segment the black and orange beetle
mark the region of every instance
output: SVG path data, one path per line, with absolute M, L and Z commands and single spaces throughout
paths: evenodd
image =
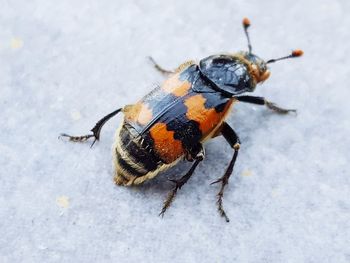
M 193 163 L 189 171 L 177 180 L 171 180 L 175 185 L 165 201 L 160 215 L 163 215 L 171 203 L 177 192 L 189 179 L 200 162 L 205 158 L 203 143 L 209 139 L 222 135 L 233 149 L 233 156 L 223 176 L 213 183 L 221 183 L 217 201 L 219 213 L 228 221 L 229 221 L 222 204 L 223 193 L 233 169 L 240 147 L 240 142 L 235 130 L 224 120 L 235 102 L 244 102 L 267 106 L 271 110 L 284 114 L 295 111 L 281 108 L 261 97 L 257 97 L 239 94 L 254 91 L 256 85 L 266 80 L 270 74 L 267 65 L 276 61 L 300 56 L 304 53 L 300 50 L 294 50 L 290 55 L 276 59 L 265 61 L 253 54 L 248 33 L 249 20 L 244 17 L 243 22 L 244 29 L 248 42 L 248 50 L 232 54 L 220 54 L 207 57 L 198 62 L 192 61 L 185 62 L 172 72 L 162 68 L 151 59 L 156 69 L 169 76 L 161 86 L 157 87 L 135 104 L 125 106 L 109 114 L 100 120 L 91 130 L 93 134 L 79 136 L 61 135 L 75 142 L 81 142 L 94 137 L 92 145 L 99 139 L 102 126 L 111 118 L 120 112 L 124 112 L 124 119 L 117 131 L 114 150 L 115 175 L 114 179 L 116 184 L 126 186 L 137 185 L 156 176 L 159 172 L 163 171 L 176 164 L 179 160 L 184 159 Z

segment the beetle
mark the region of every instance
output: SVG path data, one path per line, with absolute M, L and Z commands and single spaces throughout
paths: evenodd
M 190 170 L 177 180 L 173 179 L 174 187 L 169 193 L 163 205 L 160 215 L 164 215 L 178 191 L 189 179 L 193 174 L 198 164 L 204 160 L 205 154 L 203 144 L 208 140 L 218 136 L 223 136 L 231 147 L 234 153 L 223 176 L 211 184 L 221 183 L 221 187 L 217 195 L 217 202 L 219 214 L 229 223 L 229 219 L 223 207 L 223 198 L 225 186 L 227 185 L 240 149 L 240 140 L 234 129 L 224 120 L 236 102 L 243 102 L 266 106 L 277 113 L 284 114 L 296 111 L 292 109 L 284 109 L 262 97 L 258 97 L 242 94 L 254 91 L 257 85 L 268 79 L 270 75 L 268 65 L 277 61 L 301 56 L 304 52 L 300 50 L 294 50 L 290 55 L 265 61 L 253 53 L 248 30 L 250 23 L 249 18 L 243 18 L 243 26 L 248 44 L 248 51 L 242 51 L 235 53 L 220 54 L 208 56 L 197 63 L 191 60 L 184 63 L 173 71 L 162 68 L 150 57 L 151 61 L 156 69 L 168 76 L 166 80 L 136 103 L 118 109 L 99 120 L 91 130 L 92 134 L 80 136 L 71 136 L 67 134 L 60 134 L 71 141 L 80 142 L 93 138 L 92 147 L 96 141 L 100 139 L 100 133 L 103 126 L 108 120 L 120 112 L 124 112 L 124 118 L 116 133 L 113 155 L 115 167 L 115 175 L 114 180 L 117 185 L 131 186 L 140 184 L 176 164 L 179 160 L 184 159 L 192 163 Z

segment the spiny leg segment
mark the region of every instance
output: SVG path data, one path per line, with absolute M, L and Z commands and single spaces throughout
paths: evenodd
M 232 158 L 226 170 L 226 171 L 222 177 L 210 184 L 215 184 L 221 182 L 221 186 L 220 190 L 217 195 L 218 197 L 217 203 L 218 207 L 218 210 L 221 216 L 225 218 L 226 222 L 229 222 L 229 219 L 223 207 L 223 201 L 224 189 L 225 187 L 228 183 L 230 177 L 233 171 L 233 168 L 237 158 L 239 149 L 240 149 L 240 141 L 235 131 L 225 122 L 224 122 L 221 129 L 221 133 L 229 144 L 234 149 L 234 153 Z
M 65 137 L 69 138 L 69 141 L 76 142 L 84 142 L 88 140 L 90 138 L 94 138 L 94 140 L 91 145 L 90 147 L 92 147 L 95 143 L 96 141 L 100 139 L 100 133 L 102 128 L 106 122 L 117 114 L 121 111 L 122 111 L 122 108 L 120 108 L 116 110 L 105 116 L 96 123 L 96 124 L 91 130 L 93 134 L 91 134 L 80 136 L 72 136 L 64 133 L 60 134 L 60 137 Z
M 176 195 L 178 190 L 188 181 L 193 174 L 196 168 L 201 161 L 203 161 L 204 157 L 204 148 L 200 145 L 201 149 L 193 159 L 195 160 L 189 171 L 183 176 L 179 179 L 175 180 L 176 179 L 168 179 L 175 184 L 175 185 L 173 189 L 168 195 L 165 201 L 164 202 L 162 209 L 159 215 L 163 217 L 165 215 L 164 214 L 171 204 Z

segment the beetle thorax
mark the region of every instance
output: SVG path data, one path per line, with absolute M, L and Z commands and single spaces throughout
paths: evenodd
M 220 54 L 216 55 L 213 55 L 205 58 L 200 61 L 199 67 L 201 74 L 209 80 L 215 85 L 215 89 L 222 93 L 226 96 L 230 97 L 246 92 L 250 92 L 254 91 L 256 84 L 255 80 L 250 73 L 247 60 L 242 57 L 235 56 L 228 54 Z

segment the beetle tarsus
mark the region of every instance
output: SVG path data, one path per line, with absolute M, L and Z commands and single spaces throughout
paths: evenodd
M 288 114 L 290 112 L 297 113 L 297 110 L 295 109 L 285 109 L 280 107 L 275 104 L 276 103 L 270 102 L 265 100 L 265 105 L 270 109 L 276 112 L 276 113 L 283 114 Z
M 225 218 L 226 222 L 228 222 L 230 221 L 223 207 L 223 201 L 224 189 L 225 187 L 228 183 L 228 179 L 230 175 L 231 174 L 227 174 L 227 171 L 224 176 L 217 180 L 211 183 L 211 185 L 222 182 L 221 183 L 221 187 L 219 193 L 217 194 L 218 200 L 217 199 L 218 210 L 220 215 Z
M 85 135 L 81 136 L 73 136 L 63 133 L 61 134 L 60 134 L 59 138 L 62 137 L 66 137 L 70 140 L 68 141 L 77 142 L 84 142 L 88 140 L 89 138 L 94 137 L 95 137 L 94 134 Z
M 60 134 L 59 138 L 63 137 L 67 137 L 69 141 L 74 142 L 84 142 L 93 137 L 94 139 L 94 140 L 91 145 L 90 147 L 92 147 L 98 139 L 95 134 L 92 134 L 80 136 L 73 136 L 63 133 L 61 134 Z
M 173 200 L 176 195 L 178 189 L 182 189 L 181 188 L 185 182 L 181 182 L 182 177 L 180 180 L 168 180 L 175 183 L 175 186 L 171 192 L 169 192 L 169 193 L 166 200 L 164 202 L 161 212 L 160 211 L 159 216 L 164 216 L 164 214 L 166 211 L 170 206 Z
M 188 172 L 178 180 L 173 179 L 169 179 L 169 181 L 173 182 L 175 185 L 175 186 L 172 191 L 168 194 L 167 198 L 164 202 L 161 212 L 160 211 L 159 216 L 164 216 L 164 214 L 166 211 L 170 206 L 177 193 L 178 190 L 187 182 L 194 172 L 195 169 L 202 160 L 203 160 L 202 155 L 203 150 L 199 153 L 198 154 L 199 158 L 195 160 L 195 161 Z
M 220 191 L 217 196 L 218 196 L 217 204 L 218 206 L 218 210 L 221 216 L 225 218 L 226 222 L 228 222 L 230 221 L 223 207 L 223 203 L 222 198 L 223 198 L 224 188 L 228 183 L 228 181 L 226 177 L 225 180 L 222 180 L 222 185 Z

